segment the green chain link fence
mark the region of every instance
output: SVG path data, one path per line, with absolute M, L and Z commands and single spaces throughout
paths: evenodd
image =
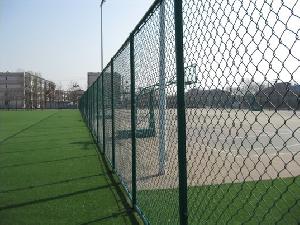
M 122 46 L 102 72 L 100 76 L 81 98 L 79 108 L 100 150 L 104 154 L 112 169 L 118 176 L 134 208 L 146 224 L 300 224 L 300 65 L 300 0 L 282 1 L 261 0 L 253 1 L 231 0 L 156 0 Z

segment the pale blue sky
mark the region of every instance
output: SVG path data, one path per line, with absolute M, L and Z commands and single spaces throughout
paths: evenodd
M 6 71 L 29 70 L 41 73 L 45 78 L 67 87 L 71 81 L 78 81 L 81 87 L 86 88 L 86 73 L 89 71 L 100 71 L 100 0 L 0 0 L 0 71 Z M 104 66 L 119 48 L 134 27 L 142 17 L 153 1 L 151 0 L 106 0 L 103 7 L 104 56 Z

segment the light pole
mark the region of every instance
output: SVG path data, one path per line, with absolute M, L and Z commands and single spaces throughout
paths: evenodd
M 102 26 L 102 7 L 105 1 L 106 0 L 102 0 L 100 5 L 101 13 L 101 73 L 103 69 L 103 34 L 102 29 L 103 31 Z
M 97 133 L 97 145 L 99 142 L 99 104 L 99 98 L 98 100 L 99 94 L 99 81 L 97 81 L 97 101 L 96 105 L 97 109 L 96 111 L 97 115 L 96 119 Z M 102 24 L 102 7 L 105 0 L 101 0 L 100 8 L 101 12 L 101 47 L 101 69 L 100 74 L 102 73 L 103 69 L 103 41 Z M 102 100 L 102 115 L 104 119 L 104 105 Z M 102 90 L 103 84 L 103 75 L 102 77 L 102 87 L 100 88 L 102 91 L 102 97 L 103 99 L 103 90 Z M 103 125 L 103 138 L 104 136 L 104 120 L 101 122 L 103 122 L 102 127 Z M 103 139 L 103 153 L 105 148 L 104 139 L 104 137 Z

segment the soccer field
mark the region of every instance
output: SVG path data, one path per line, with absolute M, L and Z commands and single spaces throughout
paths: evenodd
M 84 123 L 78 110 L 47 110 L 21 111 L 0 111 L 0 225 L 34 225 L 43 224 L 47 225 L 84 224 L 136 224 L 136 220 L 133 214 L 124 203 L 125 199 L 120 197 L 118 190 L 119 184 L 113 182 L 109 177 L 109 173 L 103 162 L 97 154 L 97 149 Z

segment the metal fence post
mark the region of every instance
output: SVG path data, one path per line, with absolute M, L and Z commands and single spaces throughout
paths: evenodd
M 92 89 L 90 89 L 89 99 L 90 111 L 89 119 L 90 125 L 90 130 L 92 133 L 92 100 L 91 102 L 92 94 Z
M 92 89 L 90 89 L 90 95 L 89 99 L 90 105 L 90 129 L 92 133 L 92 96 L 93 92 L 92 94 Z
M 177 87 L 177 103 L 178 125 L 178 157 L 179 179 L 179 207 L 180 225 L 188 225 L 187 190 L 187 179 L 186 156 L 186 129 L 185 106 L 184 91 L 185 87 L 184 82 L 184 66 L 183 43 L 183 29 L 182 6 L 182 0 L 174 0 L 174 7 L 175 29 L 175 43 L 176 65 Z
M 104 88 L 105 84 L 104 86 L 104 74 L 102 70 L 101 74 L 102 82 L 102 118 L 103 134 L 103 147 L 102 152 L 105 153 L 105 110 L 104 106 L 105 108 L 105 103 Z
M 87 90 L 86 101 L 86 122 L 88 126 L 89 129 L 89 103 L 88 105 L 89 101 L 88 102 L 89 94 L 89 90 Z
M 93 84 L 92 92 L 92 96 L 91 100 L 92 104 L 92 123 L 91 124 L 92 128 L 93 138 L 95 136 L 94 121 L 94 111 L 95 107 L 94 96 L 95 92 L 94 87 L 96 85 Z
M 130 71 L 131 83 L 130 87 L 131 99 L 131 125 L 132 145 L 132 205 L 134 209 L 136 205 L 136 124 L 135 99 L 135 75 L 134 54 L 134 35 L 132 32 L 130 35 Z
M 96 127 L 97 125 L 96 132 L 97 133 L 96 136 L 97 134 L 96 142 L 98 146 L 99 140 L 99 131 L 98 126 L 99 128 L 98 123 L 99 117 L 98 113 L 99 115 L 99 109 L 98 111 L 99 105 L 98 106 L 99 98 L 99 94 L 98 96 L 99 86 L 99 79 L 97 79 L 96 82 L 97 82 L 96 85 L 97 83 L 96 90 L 97 90 L 96 93 L 97 94 L 96 99 L 96 108 L 97 106 L 96 113 Z
M 87 125 L 89 123 L 88 118 L 89 114 L 89 110 L 88 99 L 88 94 L 89 96 L 88 92 L 90 91 L 87 91 L 86 100 L 86 115 Z
M 89 94 L 90 90 L 88 90 L 87 93 L 87 110 L 88 108 L 87 113 L 88 116 L 87 117 L 88 127 L 90 131 L 90 103 L 89 99 L 90 93 Z
M 94 97 L 94 85 L 92 85 L 91 93 L 92 91 L 91 96 L 91 130 L 94 137 L 93 121 L 93 117 L 94 103 L 93 99 Z
M 113 63 L 113 58 L 111 61 L 111 102 L 112 118 L 112 169 L 115 170 L 115 126 L 114 109 L 114 77 L 113 72 L 114 74 Z
M 165 153 L 166 145 L 166 88 L 165 65 L 165 0 L 161 0 L 160 6 L 159 19 L 159 74 L 159 174 L 163 175 L 164 173 L 165 175 L 165 157 L 166 151 Z

